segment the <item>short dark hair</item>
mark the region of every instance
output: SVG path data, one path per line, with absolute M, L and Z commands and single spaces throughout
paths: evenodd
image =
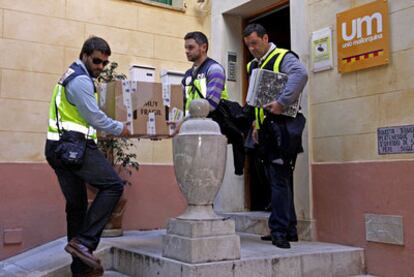
M 255 32 L 256 32 L 258 37 L 263 38 L 264 35 L 268 33 L 267 32 L 265 28 L 261 25 L 256 23 L 253 23 L 246 26 L 243 32 L 243 37 L 246 37 L 250 35 Z
M 95 36 L 90 36 L 84 43 L 82 47 L 82 49 L 80 53 L 79 58 L 82 59 L 83 54 L 90 55 L 96 50 L 101 52 L 106 55 L 110 56 L 111 54 L 111 50 L 109 44 L 103 39 L 99 37 Z
M 201 32 L 197 31 L 193 32 L 190 32 L 185 35 L 184 40 L 193 39 L 195 40 L 198 45 L 206 44 L 207 46 L 207 51 L 209 45 L 208 40 L 205 34 Z

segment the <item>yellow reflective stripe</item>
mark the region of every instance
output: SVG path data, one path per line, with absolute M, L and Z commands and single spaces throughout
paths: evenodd
M 96 134 L 96 130 L 91 126 L 90 125 L 88 129 L 87 127 L 71 122 L 60 122 L 62 128 L 66 130 L 78 131 L 86 135 L 88 132 L 88 138 L 94 138 L 94 137 Z M 56 123 L 56 121 L 52 119 L 49 119 L 49 127 L 56 132 L 57 135 L 58 133 L 58 129 Z M 88 131 L 89 128 L 89 133 Z
M 60 122 L 60 127 L 63 129 L 67 130 L 76 131 L 82 133 L 86 135 L 88 132 L 88 128 L 89 130 L 89 135 L 92 135 L 96 133 L 95 129 L 93 127 L 89 127 L 89 128 L 79 124 L 71 122 Z M 49 119 L 49 127 L 50 127 L 57 130 L 56 120 Z
M 60 138 L 59 133 L 57 132 L 49 132 L 51 131 L 47 132 L 47 139 L 50 140 L 58 141 Z M 89 135 L 88 134 L 88 139 L 92 139 L 96 142 L 97 142 L 97 138 L 93 136 Z
M 260 116 L 261 124 L 263 122 L 265 117 L 264 110 L 265 109 L 261 108 L 259 114 L 259 118 Z
M 47 135 L 47 139 L 50 140 L 58 141 L 59 139 L 60 138 L 58 133 L 56 132 L 48 132 Z
M 187 98 L 188 98 L 190 94 L 191 88 L 191 86 L 185 86 L 186 99 Z
M 55 128 L 57 129 L 57 125 L 56 122 L 57 124 L 56 120 L 50 119 L 49 120 L 49 127 L 54 128 Z
M 204 98 L 206 98 L 207 92 L 207 83 L 205 78 L 201 78 L 203 79 L 199 79 L 200 87 L 201 94 L 202 94 Z
M 205 78 L 199 78 L 201 79 L 196 79 L 193 84 L 193 86 L 185 86 L 186 103 L 185 110 L 188 111 L 189 109 L 190 104 L 192 100 L 200 98 L 200 96 L 196 88 L 199 90 L 203 98 L 207 99 L 207 79 Z M 221 99 L 229 99 L 229 97 L 227 89 L 227 85 L 225 83 L 224 88 L 221 92 L 220 100 Z
M 63 87 L 62 85 L 58 85 L 58 90 L 55 101 L 56 101 L 57 108 L 58 106 L 59 108 L 61 101 L 61 92 Z M 56 113 L 58 112 L 57 110 Z
M 70 122 L 61 122 L 62 129 L 73 131 L 76 131 L 82 133 L 86 135 L 88 132 L 88 128 L 84 126 L 80 125 L 76 123 Z
M 89 133 L 88 137 L 94 137 L 96 134 L 96 130 L 91 126 L 89 126 Z
M 274 73 L 275 72 L 279 72 L 280 64 L 283 58 L 288 51 L 289 50 L 283 49 L 279 49 L 279 51 L 280 55 L 276 58 L 273 68 Z
M 225 100 L 229 99 L 229 97 L 227 89 L 227 85 L 225 83 L 224 88 L 224 90 L 222 91 L 220 99 L 225 99 Z
M 257 108 L 256 106 L 255 111 L 255 115 L 256 121 L 255 123 L 256 129 L 260 129 L 260 127 L 264 120 L 265 116 L 263 108 Z
M 54 123 L 51 124 L 50 120 L 49 122 L 49 126 L 56 126 L 57 129 L 57 119 L 59 118 L 61 121 L 61 118 L 59 114 L 59 107 L 61 103 L 61 91 L 63 87 L 62 85 L 58 85 L 58 90 L 56 94 L 55 101 L 55 118 Z
M 264 68 L 267 63 L 277 54 L 278 54 L 278 51 L 276 51 L 277 47 L 266 59 L 260 67 L 260 68 Z
M 264 68 L 266 65 L 275 55 L 280 54 L 277 58 L 274 64 L 274 70 L 275 72 L 279 72 L 279 65 L 281 61 L 284 56 L 288 51 L 287 49 L 277 48 L 275 48 L 269 55 L 261 65 L 260 68 Z M 250 61 L 247 65 L 247 71 L 249 74 L 250 70 L 251 63 Z
M 251 60 L 247 65 L 246 67 L 248 75 L 249 73 L 250 75 L 251 62 Z
M 198 97 L 198 95 L 194 90 L 194 93 L 191 89 L 193 88 L 190 86 L 186 86 L 186 102 L 185 109 L 188 113 L 190 105 L 190 104 L 196 97 L 196 93 Z

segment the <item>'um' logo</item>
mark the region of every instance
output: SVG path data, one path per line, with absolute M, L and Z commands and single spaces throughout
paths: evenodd
M 376 21 L 376 32 L 378 33 L 382 33 L 383 28 L 382 23 L 382 17 L 381 13 L 377 12 L 370 16 L 366 16 L 358 18 L 352 20 L 352 28 L 351 33 L 352 34 L 348 35 L 347 30 L 347 26 L 346 22 L 342 23 L 342 36 L 343 40 L 347 41 L 351 41 L 352 40 L 356 37 L 358 39 L 362 37 L 362 29 L 364 22 L 366 25 L 366 35 L 368 36 L 372 35 L 373 24 L 374 18 Z

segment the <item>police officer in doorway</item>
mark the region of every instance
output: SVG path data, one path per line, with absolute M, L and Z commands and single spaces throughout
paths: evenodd
M 263 26 L 254 23 L 248 25 L 243 32 L 244 43 L 254 58 L 247 66 L 247 71 L 250 76 L 253 69 L 258 68 L 281 72 L 288 75 L 288 80 L 279 97 L 261 108 L 255 108 L 255 121 L 252 127 L 253 138 L 259 147 L 263 148 L 263 160 L 266 177 L 271 187 L 271 212 L 268 223 L 271 231 L 270 236 L 263 236 L 262 240 L 271 240 L 276 247 L 283 248 L 290 248 L 290 242 L 298 241 L 296 216 L 293 195 L 293 175 L 297 154 L 303 151 L 301 138 L 305 123 L 305 119 L 302 113 L 298 112 L 295 118 L 282 114 L 286 107 L 298 100 L 306 84 L 308 78 L 306 69 L 295 53 L 286 49 L 278 48 L 274 43 L 270 42 L 267 32 Z

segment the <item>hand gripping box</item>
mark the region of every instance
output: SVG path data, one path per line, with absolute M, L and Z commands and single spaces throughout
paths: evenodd
M 128 122 L 132 137 L 153 138 L 157 138 L 168 137 L 173 131 L 167 124 L 167 120 L 178 120 L 182 118 L 183 114 L 183 95 L 181 85 L 164 85 L 164 88 L 160 83 L 123 80 L 124 81 L 115 81 L 102 85 L 99 89 L 99 106 L 108 116 L 122 122 Z M 99 136 L 106 136 L 102 132 Z

